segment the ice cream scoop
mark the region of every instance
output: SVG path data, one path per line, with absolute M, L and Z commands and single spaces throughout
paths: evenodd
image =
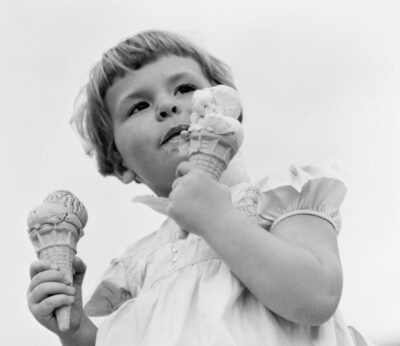
M 49 194 L 45 199 L 42 204 L 35 207 L 30 211 L 27 220 L 29 236 L 39 259 L 46 260 L 57 265 L 60 271 L 64 273 L 66 279 L 72 286 L 73 268 L 73 259 L 76 253 L 77 244 L 79 240 L 83 235 L 83 231 L 88 219 L 86 208 L 79 199 L 70 192 L 66 191 L 56 191 Z M 71 305 L 59 307 L 56 311 L 56 315 L 58 326 L 61 331 L 66 331 L 69 327 Z
M 243 141 L 243 129 L 238 119 L 242 110 L 239 96 L 236 90 L 226 85 L 219 85 L 195 91 L 192 98 L 192 113 L 190 117 L 191 124 L 187 132 L 180 134 L 185 137 L 189 134 L 190 143 L 189 148 L 189 160 L 206 172 L 215 179 L 218 180 L 226 168 L 230 161 L 237 152 Z

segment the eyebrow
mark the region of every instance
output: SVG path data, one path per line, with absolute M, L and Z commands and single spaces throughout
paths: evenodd
M 181 79 L 185 77 L 190 77 L 196 79 L 194 80 L 198 80 L 198 77 L 194 74 L 193 73 L 188 71 L 183 71 L 185 72 L 179 72 L 168 77 L 167 80 L 167 84 L 172 84 Z M 147 92 L 146 90 L 140 90 L 140 89 L 134 91 L 123 97 L 121 101 L 120 102 L 120 106 L 121 106 L 127 101 L 137 98 L 142 98 L 146 96 Z
M 189 77 L 193 78 L 197 80 L 197 75 L 193 74 L 194 73 L 187 71 L 183 71 L 185 72 L 180 72 L 173 75 L 167 78 L 167 82 L 172 83 L 173 83 L 177 81 L 182 78 L 187 77 Z
M 126 102 L 127 103 L 132 100 L 137 98 L 138 99 L 145 98 L 148 93 L 149 92 L 145 89 L 138 89 L 140 90 L 135 90 L 132 92 L 123 97 L 118 103 L 116 112 L 118 113 L 116 114 L 121 114 L 121 113 L 126 106 Z M 178 72 L 170 76 L 166 79 L 167 84 L 173 84 L 177 82 L 179 80 L 186 77 L 192 78 L 196 81 L 199 81 L 199 77 L 191 71 L 187 71 L 183 70 L 185 71 Z

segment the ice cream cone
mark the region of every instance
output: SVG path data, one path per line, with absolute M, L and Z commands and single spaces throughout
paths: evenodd
M 231 160 L 238 150 L 243 140 L 243 130 L 238 119 L 241 113 L 241 107 L 239 97 L 237 91 L 230 87 L 223 85 L 219 85 L 195 91 L 192 97 L 192 112 L 190 116 L 191 123 L 188 130 L 190 143 L 189 146 L 189 161 L 193 163 L 216 180 L 218 181 Z
M 211 132 L 206 129 L 199 129 L 201 130 L 191 131 L 190 134 L 189 161 L 191 162 L 208 174 L 213 178 L 218 181 L 229 163 L 238 150 L 238 146 L 235 137 L 228 134 L 222 135 Z
M 42 205 L 36 207 L 30 212 L 28 217 L 29 235 L 39 259 L 48 261 L 57 265 L 60 271 L 64 274 L 67 281 L 72 285 L 73 279 L 73 259 L 76 253 L 77 244 L 80 238 L 83 234 L 83 228 L 87 221 L 87 215 L 85 207 L 75 196 L 68 192 L 64 191 L 56 191 L 48 196 Z M 71 306 L 67 305 L 59 308 L 55 311 L 59 330 L 66 331 L 69 327 Z

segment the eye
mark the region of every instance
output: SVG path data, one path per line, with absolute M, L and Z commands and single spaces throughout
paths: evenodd
M 175 93 L 176 94 L 181 93 L 179 94 L 184 94 L 192 92 L 198 89 L 195 85 L 186 83 L 188 84 L 182 84 L 177 87 Z
M 129 116 L 133 115 L 148 107 L 148 103 L 143 101 L 142 101 L 133 105 L 133 107 L 129 109 L 128 113 L 128 117 Z

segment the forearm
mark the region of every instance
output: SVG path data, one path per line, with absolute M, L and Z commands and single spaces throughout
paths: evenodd
M 62 346 L 94 346 L 96 341 L 97 328 L 89 318 L 85 316 L 85 319 L 80 328 L 74 335 L 68 337 L 62 338 L 60 336 L 60 339 Z
M 242 215 L 239 211 L 233 209 L 213 220 L 207 229 L 202 230 L 201 234 L 209 244 L 242 282 L 268 309 L 289 320 L 300 324 L 315 325 L 321 324 L 333 314 L 337 304 L 337 284 L 332 281 L 329 263 L 325 263 L 316 257 L 308 250 L 278 237 L 266 231 Z

